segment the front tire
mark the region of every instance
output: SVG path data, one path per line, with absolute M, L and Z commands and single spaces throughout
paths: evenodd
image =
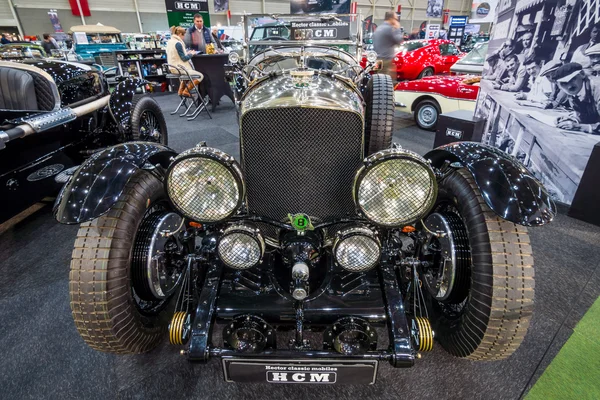
M 390 76 L 382 74 L 374 74 L 369 81 L 367 86 L 366 99 L 367 104 L 366 111 L 365 146 L 365 156 L 367 156 L 390 147 L 392 142 L 394 114 L 394 98 L 392 81 Z
M 88 345 L 96 350 L 120 354 L 137 354 L 149 351 L 158 345 L 166 331 L 170 319 L 165 306 L 168 301 L 147 302 L 140 299 L 133 289 L 132 254 L 138 228 L 145 217 L 167 200 L 162 182 L 153 175 L 140 169 L 131 178 L 118 201 L 107 214 L 89 222 L 81 224 L 75 243 L 72 257 L 69 287 L 72 313 L 77 330 Z
M 445 350 L 454 356 L 483 361 L 505 359 L 517 349 L 525 337 L 532 315 L 534 300 L 534 272 L 532 250 L 526 228 L 500 218 L 487 206 L 471 174 L 463 168 L 453 172 L 441 182 L 435 212 L 450 213 L 460 217 L 466 229 L 470 250 L 471 266 L 468 279 L 458 280 L 469 287 L 454 288 L 459 293 L 464 293 L 462 297 L 441 301 L 429 295 L 428 309 L 437 339 Z
M 159 143 L 164 145 L 168 145 L 168 134 L 166 121 L 161 109 L 157 102 L 152 98 L 147 95 L 138 95 L 133 98 L 131 117 L 131 136 L 134 141 L 147 141 Z

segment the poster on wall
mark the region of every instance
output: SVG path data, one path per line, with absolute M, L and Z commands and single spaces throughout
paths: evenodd
M 482 142 L 499 148 L 520 160 L 547 188 L 554 199 L 566 204 L 571 204 L 593 148 L 600 140 L 600 14 L 594 12 L 600 4 L 600 0 L 501 0 L 495 19 L 475 113 L 486 120 Z
M 472 8 L 470 21 L 478 23 L 486 23 L 493 22 L 495 18 L 497 5 L 498 5 L 498 0 L 489 0 L 485 1 L 474 1 L 472 4 Z
M 426 35 L 426 39 L 437 39 L 439 36 L 441 25 L 439 24 L 428 24 L 427 26 Z
M 350 13 L 350 0 L 290 0 L 290 10 L 291 14 L 321 13 L 323 12 L 328 13 L 346 14 Z
M 175 0 L 165 0 L 167 15 L 169 26 L 181 26 L 187 28 L 193 26 L 193 16 L 198 13 L 203 16 L 204 24 L 206 26 L 210 26 L 210 18 L 208 4 L 208 0 L 187 0 L 183 1 Z
M 217 12 L 224 12 L 228 10 L 229 10 L 229 0 L 214 0 L 214 11 Z
M 442 17 L 443 7 L 443 0 L 428 0 L 426 12 L 426 16 L 430 18 L 440 18 Z

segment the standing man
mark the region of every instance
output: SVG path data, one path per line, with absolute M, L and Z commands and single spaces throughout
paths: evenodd
M 50 34 L 44 32 L 43 36 L 43 40 L 41 44 L 44 49 L 45 52 L 47 57 L 51 57 L 51 50 L 59 48 L 52 42 Z
M 396 54 L 395 47 L 403 42 L 403 35 L 396 13 L 392 11 L 387 11 L 385 14 L 385 22 L 377 28 L 373 36 L 373 42 L 374 48 L 379 58 L 383 59 L 383 73 L 390 75 L 393 83 L 397 80 L 397 73 L 395 64 L 392 62 Z
M 594 79 L 592 80 L 585 74 L 581 65 L 577 63 L 566 63 L 555 71 L 554 76 L 561 90 L 567 95 L 568 103 L 574 112 L 570 115 L 558 118 L 556 124 L 558 128 L 600 135 L 600 80 Z
M 211 43 L 215 43 L 211 33 L 210 29 L 204 26 L 203 19 L 202 15 L 198 14 L 194 14 L 194 26 L 190 27 L 187 31 L 184 38 L 185 43 L 188 48 L 196 51 L 202 54 L 206 54 L 206 45 Z

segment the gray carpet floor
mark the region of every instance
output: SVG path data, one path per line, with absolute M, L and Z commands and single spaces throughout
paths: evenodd
M 342 386 L 250 385 L 224 383 L 218 360 L 212 360 L 206 365 L 190 364 L 165 342 L 153 352 L 138 356 L 119 356 L 96 352 L 87 347 L 77 333 L 70 315 L 68 288 L 69 263 L 76 227 L 59 225 L 52 219 L 50 207 L 46 206 L 5 231 L 0 238 L 0 398 L 7 399 L 111 399 L 115 398 L 156 399 L 170 398 L 223 399 L 315 399 L 319 398 L 364 399 L 434 398 L 439 399 L 518 399 L 531 387 L 571 334 L 575 325 L 600 293 L 600 228 L 560 215 L 552 225 L 530 230 L 536 265 L 536 291 L 535 312 L 529 332 L 523 344 L 513 356 L 502 362 L 477 363 L 451 357 L 438 346 L 409 369 L 394 369 L 382 363 L 377 383 L 372 386 Z M 239 158 L 237 125 L 233 105 L 225 97 L 210 121 L 204 114 L 192 122 L 167 114 L 177 106 L 175 96 L 156 96 L 167 115 L 171 146 L 180 151 L 204 141 Z M 423 154 L 432 147 L 434 134 L 416 129 L 409 114 L 397 113 L 395 141 L 407 148 Z

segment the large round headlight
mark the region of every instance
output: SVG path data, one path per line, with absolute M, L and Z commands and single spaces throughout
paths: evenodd
M 359 208 L 369 220 L 377 224 L 391 227 L 395 227 L 411 223 L 426 215 L 433 205 L 437 195 L 437 184 L 433 170 L 425 159 L 415 153 L 402 149 L 388 149 L 374 154 L 365 160 L 365 164 L 357 173 L 354 190 L 355 202 Z
M 249 225 L 244 224 L 242 225 L 233 225 L 226 229 L 221 237 L 218 247 L 218 253 L 221 260 L 226 266 L 236 269 L 248 269 L 258 264 L 262 258 L 265 250 L 265 242 L 259 230 Z
M 351 272 L 359 272 L 366 271 L 376 266 L 379 260 L 381 251 L 380 243 L 377 237 L 373 231 L 365 227 L 349 227 L 337 233 L 333 245 L 333 253 L 336 263 L 343 268 Z
M 175 208 L 188 218 L 203 223 L 215 223 L 225 220 L 235 213 L 240 207 L 245 194 L 245 190 L 242 173 L 238 163 L 230 156 L 218 150 L 207 147 L 196 147 L 181 154 L 175 159 L 168 169 L 165 182 L 168 195 Z

